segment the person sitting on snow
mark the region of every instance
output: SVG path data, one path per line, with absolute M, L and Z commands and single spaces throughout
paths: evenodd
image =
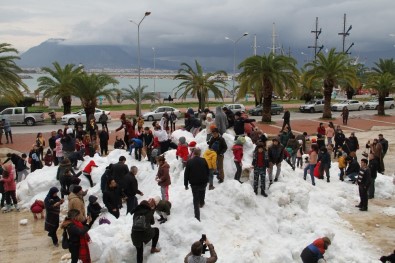
M 321 263 L 326 262 L 324 258 L 324 254 L 328 247 L 331 243 L 330 239 L 327 237 L 321 237 L 323 238 L 316 239 L 313 243 L 309 245 L 302 251 L 301 256 L 303 263 Z

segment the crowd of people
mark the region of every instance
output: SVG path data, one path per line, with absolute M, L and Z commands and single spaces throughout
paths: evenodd
M 166 152 L 171 149 L 175 149 L 177 158 L 184 168 L 184 186 L 187 191 L 191 186 L 195 218 L 200 221 L 200 209 L 204 207 L 206 190 L 215 190 L 214 180 L 216 176 L 218 188 L 229 175 L 225 176 L 224 165 L 224 155 L 229 149 L 233 153 L 235 168 L 234 180 L 243 183 L 241 179 L 243 173 L 249 174 L 253 169 L 253 191 L 267 197 L 267 189 L 280 178 L 281 168 L 285 161 L 293 170 L 302 169 L 304 181 L 310 173 L 311 183 L 315 186 L 315 178 L 331 180 L 330 171 L 332 160 L 337 159 L 339 166 L 339 180 L 348 179 L 359 186 L 360 202 L 357 206 L 362 211 L 368 211 L 368 199 L 374 198 L 375 180 L 378 172 L 384 173 L 384 158 L 388 148 L 388 142 L 381 133 L 376 140 L 366 142 L 366 151 L 358 164 L 357 151 L 361 149 L 354 131 L 347 139 L 339 125 L 335 127 L 331 121 L 326 128 L 322 122 L 317 128 L 316 138 L 305 133 L 294 135 L 290 125 L 290 114 L 287 110 L 284 115 L 284 122 L 279 134 L 270 140 L 244 112 L 233 112 L 226 108 L 216 107 L 215 113 L 207 109 L 196 113 L 190 108 L 186 114 L 184 124 L 177 127 L 190 132 L 194 137 L 200 130 L 205 130 L 208 149 L 203 152 L 194 141 L 187 142 L 185 137 L 180 137 L 177 144 L 172 141 L 172 132 L 176 129 L 177 118 L 174 112 L 164 113 L 160 121 L 154 121 L 151 127 L 145 124 L 142 117 L 130 119 L 123 113 L 120 118 L 122 124 L 115 130 L 124 132 L 123 137 L 117 136 L 113 149 L 122 149 L 131 156 L 134 150 L 134 158 L 139 162 L 146 160 L 150 162 L 153 170 L 157 166 L 155 180 L 159 187 L 161 196 L 149 197 L 139 203 L 136 195 L 145 196 L 137 184 L 138 165 L 127 167 L 125 155 L 120 156 L 118 162 L 108 165 L 99 182 L 93 181 L 91 174 L 97 166 L 93 159 L 82 168 L 78 167 L 78 161 L 84 161 L 84 157 L 97 155 L 106 156 L 108 152 L 109 133 L 106 116 L 104 112 L 98 121 L 103 125 L 99 130 L 94 118 L 89 118 L 86 127 L 79 119 L 72 128 L 67 125 L 62 129 L 52 132 L 48 142 L 40 132 L 28 155 L 9 153 L 1 168 L 0 188 L 2 195 L 1 205 L 4 212 L 9 212 L 13 208 L 18 209 L 16 194 L 16 183 L 25 179 L 29 173 L 47 166 L 58 166 L 56 177 L 60 184 L 50 188 L 44 201 L 36 200 L 31 209 L 36 220 L 39 213 L 45 221 L 45 228 L 55 247 L 59 242 L 56 232 L 59 226 L 65 231 L 73 263 L 80 259 L 83 263 L 90 262 L 88 241 L 90 241 L 89 230 L 101 213 L 107 212 L 119 219 L 122 206 L 126 204 L 126 214 L 133 214 L 133 225 L 131 239 L 137 251 L 137 262 L 143 262 L 143 246 L 152 240 L 151 254 L 161 251 L 157 246 L 160 230 L 151 226 L 155 224 L 154 212 L 160 216 L 157 220 L 161 225 L 169 219 L 171 207 L 169 188 L 171 184 L 170 166 L 166 161 Z M 185 258 L 185 262 L 198 262 L 202 244 L 208 246 L 211 256 L 206 262 L 215 262 L 218 258 L 210 241 L 206 240 L 192 245 L 190 254 Z M 80 185 L 82 174 L 88 181 L 91 188 L 100 182 L 101 198 L 93 195 L 88 197 L 89 204 L 86 209 L 84 198 L 88 193 Z M 250 138 L 255 147 L 251 164 L 243 164 L 243 154 L 246 137 Z M 311 257 L 311 253 L 317 253 L 317 246 L 330 245 L 330 239 L 316 241 L 302 252 L 302 259 Z M 222 135 L 229 129 L 234 129 L 234 145 L 228 145 Z M 67 196 L 68 203 L 66 219 L 61 223 L 59 219 L 61 208 Z M 106 219 L 99 222 L 106 223 Z

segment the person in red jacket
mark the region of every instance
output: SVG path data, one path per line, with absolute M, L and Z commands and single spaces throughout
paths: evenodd
M 318 128 L 317 126 L 317 134 L 321 134 L 324 139 L 326 135 L 326 129 L 323 123 L 321 123 L 320 123 Z
M 240 180 L 242 169 L 243 148 L 243 138 L 245 141 L 244 137 L 240 136 L 239 136 L 234 145 L 232 148 L 233 153 L 234 157 L 234 162 L 236 166 L 236 171 L 234 179 L 240 182 Z
M 181 158 L 182 158 L 183 167 L 185 168 L 186 163 L 188 159 L 189 152 L 188 149 L 188 145 L 186 142 L 186 141 L 185 137 L 180 137 L 179 139 L 179 143 L 176 152 L 177 160 L 179 156 Z
M 328 248 L 331 243 L 330 239 L 327 237 L 317 238 L 312 244 L 309 245 L 302 251 L 301 256 L 303 263 L 311 263 L 326 262 L 324 259 L 324 254 L 325 252 Z
M 83 171 L 83 175 L 85 175 L 89 181 L 90 185 L 90 187 L 93 187 L 93 181 L 91 176 L 92 168 L 94 167 L 98 167 L 94 161 L 95 160 L 91 160 L 88 164 L 84 169 Z
M 159 164 L 158 172 L 156 178 L 156 180 L 161 188 L 162 201 L 163 200 L 169 201 L 169 195 L 168 190 L 171 183 L 170 175 L 169 174 L 169 170 L 170 166 L 169 165 L 166 161 L 164 156 L 162 155 L 158 157 L 158 166 Z
M 30 209 L 34 216 L 35 221 L 36 220 L 38 219 L 37 215 L 40 214 L 41 214 L 41 219 L 44 219 L 44 212 L 45 206 L 43 201 L 41 200 L 36 199 L 34 203 L 31 205 Z
M 16 192 L 15 173 L 14 169 L 12 165 L 6 165 L 4 168 L 0 181 L 4 182 L 4 186 L 6 201 L 6 206 L 2 209 L 4 213 L 10 212 L 12 207 L 11 204 L 11 198 L 14 205 L 14 207 L 18 212 L 19 210 L 17 203 Z

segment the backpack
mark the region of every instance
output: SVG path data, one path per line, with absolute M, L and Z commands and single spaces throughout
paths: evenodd
M 69 236 L 67 230 L 67 228 L 70 226 L 66 226 L 68 227 L 64 229 L 62 236 L 61 244 L 63 249 L 68 249 L 69 247 Z
M 151 225 L 147 224 L 145 215 L 138 215 L 140 216 L 136 216 L 133 221 L 132 231 L 141 232 L 143 232 L 149 229 Z

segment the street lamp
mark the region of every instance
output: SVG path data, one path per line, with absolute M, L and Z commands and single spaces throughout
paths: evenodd
M 153 53 L 153 57 L 154 73 L 154 94 L 156 97 L 156 51 L 154 47 L 152 47 Z M 155 104 L 155 98 L 154 100 L 154 106 Z
M 236 41 L 228 37 L 225 37 L 226 40 L 228 40 L 232 41 L 234 45 L 233 50 L 233 59 L 234 61 L 233 66 L 232 89 L 232 101 L 234 104 L 235 100 L 235 84 L 236 66 L 236 46 L 239 41 L 244 37 L 248 35 L 248 34 L 246 31 L 242 36 L 237 39 Z
M 138 31 L 138 83 L 139 93 L 138 104 L 139 112 L 136 112 L 137 115 L 140 115 L 141 107 L 141 72 L 140 57 L 141 53 L 140 52 L 140 26 L 144 19 L 152 13 L 150 12 L 145 12 L 144 16 L 140 21 L 139 23 L 134 22 L 133 20 L 128 20 L 136 25 L 137 25 Z

